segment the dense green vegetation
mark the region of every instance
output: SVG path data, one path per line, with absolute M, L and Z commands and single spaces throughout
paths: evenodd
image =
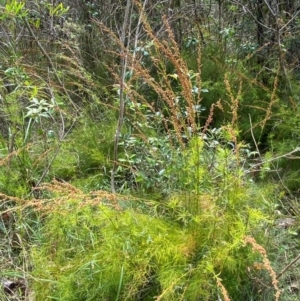
M 300 289 L 299 256 L 299 167 L 299 52 L 300 18 L 298 1 L 239 0 L 235 1 L 154 1 L 150 0 L 72 1 L 0 1 L 0 190 L 1 206 L 0 217 L 1 283 L 0 300 L 59 300 L 68 301 L 83 300 L 164 300 L 168 301 L 223 300 L 299 300 Z

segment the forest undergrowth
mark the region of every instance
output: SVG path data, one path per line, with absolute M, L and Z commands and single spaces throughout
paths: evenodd
M 95 18 L 90 18 L 89 35 L 97 33 L 106 41 L 102 56 L 94 56 L 92 64 L 86 62 L 86 27 L 68 19 L 55 36 L 44 36 L 37 16 L 32 14 L 35 8 L 20 1 L 9 1 L 2 9 L 2 31 L 10 32 L 0 49 L 1 66 L 0 167 L 0 250 L 1 254 L 0 299 L 24 301 L 57 300 L 137 300 L 176 301 L 300 300 L 299 254 L 298 152 L 298 102 L 295 89 L 284 101 L 283 80 L 296 86 L 283 72 L 283 56 L 278 57 L 267 83 L 261 79 L 261 71 L 253 74 L 252 60 L 267 44 L 242 58 L 232 51 L 224 51 L 234 45 L 233 41 L 211 38 L 211 46 L 202 43 L 204 31 L 194 31 L 195 39 L 183 48 L 166 15 L 162 19 L 162 29 L 160 34 L 155 30 L 147 12 L 146 2 L 127 1 L 123 23 L 118 32 Z M 53 22 L 68 14 L 68 8 L 62 4 L 46 7 Z M 17 38 L 14 33 L 24 31 L 28 34 Z M 98 73 L 90 68 L 94 64 L 99 68 Z

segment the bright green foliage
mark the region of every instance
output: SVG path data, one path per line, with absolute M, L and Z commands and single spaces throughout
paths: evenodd
M 182 274 L 187 266 L 188 254 L 185 250 L 190 238 L 184 231 L 180 231 L 176 225 L 155 217 L 140 214 L 130 211 L 116 211 L 104 205 L 98 205 L 94 207 L 80 207 L 80 200 L 69 201 L 62 207 L 48 216 L 43 231 L 44 238 L 40 246 L 35 247 L 32 253 L 35 267 L 34 274 L 37 280 L 34 284 L 37 291 L 37 299 L 42 300 L 136 300 L 142 296 L 155 295 L 160 290 L 160 286 L 165 287 L 172 285 L 172 281 L 177 280 Z M 161 270 L 167 270 L 168 277 L 162 277 Z
M 24 8 L 25 2 L 13 0 L 9 0 L 11 1 L 7 1 L 4 12 L 1 17 L 0 19 L 3 20 L 4 18 L 4 20 L 8 18 L 13 17 L 19 18 L 24 17 L 27 15 L 27 11 Z
M 258 190 L 246 176 L 239 164 L 240 157 L 232 150 L 216 145 L 214 157 L 208 157 L 206 141 L 199 137 L 191 140 L 189 146 L 182 152 L 181 163 L 186 162 L 181 167 L 180 173 L 175 173 L 175 160 L 173 167 L 174 178 L 170 178 L 178 188 L 178 192 L 164 202 L 145 202 L 143 206 L 138 205 L 137 201 L 119 201 L 119 211 L 108 205 L 87 205 L 83 199 L 72 196 L 67 200 L 58 203 L 46 217 L 40 235 L 43 239 L 32 250 L 34 285 L 38 300 L 150 300 L 155 296 L 159 296 L 160 300 L 210 300 L 217 297 L 216 277 L 220 277 L 233 301 L 247 298 L 247 292 L 255 289 L 248 280 L 247 269 L 258 258 L 248 247 L 244 247 L 244 236 L 251 234 L 261 240 L 261 228 L 268 223 L 267 215 L 263 212 L 265 207 L 264 190 Z M 209 159 L 212 165 L 206 165 Z
M 176 157 L 183 162 L 180 172 L 175 173 L 176 165 L 172 164 L 173 177 L 174 185 L 182 191 L 173 195 L 167 205 L 168 209 L 166 215 L 187 227 L 194 237 L 197 250 L 194 263 L 197 267 L 206 264 L 211 265 L 216 273 L 220 273 L 231 296 L 237 301 L 243 296 L 238 292 L 240 284 L 246 290 L 246 285 L 244 284 L 249 256 L 245 250 L 241 248 L 243 237 L 249 233 L 261 233 L 260 227 L 268 224 L 267 209 L 264 194 L 271 196 L 272 192 L 266 187 L 262 190 L 250 180 L 244 168 L 243 152 L 239 150 L 240 154 L 227 147 L 226 139 L 223 145 L 215 144 L 214 149 L 207 150 L 208 145 L 212 146 L 213 141 L 206 141 L 202 138 L 196 138 L 191 141 L 188 149 L 184 151 L 182 157 Z M 268 196 L 269 206 L 273 203 Z M 241 279 L 239 283 L 236 278 Z
M 69 7 L 63 7 L 65 6 L 61 3 L 57 4 L 59 5 L 53 6 L 53 4 L 47 4 L 46 6 L 49 10 L 50 15 L 53 16 L 62 16 L 66 14 L 66 13 L 69 9 Z

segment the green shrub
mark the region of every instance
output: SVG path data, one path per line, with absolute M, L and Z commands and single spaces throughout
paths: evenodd
M 217 298 L 222 284 L 233 301 L 248 298 L 255 290 L 255 283 L 249 280 L 248 271 L 255 261 L 260 261 L 260 255 L 252 252 L 251 248 L 244 245 L 244 238 L 250 234 L 260 241 L 265 240 L 264 229 L 268 224 L 268 212 L 272 212 L 272 192 L 269 187 L 259 188 L 247 175 L 239 146 L 234 151 L 217 145 L 213 153 L 207 151 L 207 143 L 200 137 L 191 140 L 188 147 L 177 156 L 178 162 L 174 158 L 168 173 L 173 172 L 174 177 L 170 179 L 174 192 L 167 200 L 155 201 L 119 200 L 108 195 L 100 198 L 95 194 L 87 195 L 72 188 L 61 197 L 61 189 L 51 187 L 57 197 L 51 201 L 51 209 L 46 215 L 40 235 L 42 239 L 32 250 L 34 289 L 39 300 L 150 300 L 156 296 L 158 300 L 210 300 Z M 226 140 L 226 132 L 222 137 Z
M 162 220 L 161 218 L 149 216 L 128 210 L 124 211 L 117 211 L 103 205 L 92 206 L 80 206 L 81 200 L 69 201 L 57 211 L 50 214 L 46 219 L 43 231 L 44 238 L 40 245 L 33 248 L 32 255 L 35 268 L 33 274 L 36 280 L 34 284 L 38 300 L 137 300 L 140 296 L 155 295 L 162 288 L 172 285 L 172 281 L 180 277 L 187 266 L 188 252 L 187 248 L 190 237 L 176 225 Z M 167 270 L 168 277 L 160 275 Z
M 283 105 L 274 117 L 277 121 L 274 125 L 272 132 L 269 133 L 268 139 L 270 146 L 270 156 L 274 158 L 270 164 L 269 162 L 269 168 L 272 172 L 268 178 L 271 178 L 277 182 L 283 183 L 285 187 L 293 193 L 297 191 L 299 187 L 299 171 L 300 167 L 299 160 L 299 143 L 298 143 L 300 136 L 299 111 L 298 106 L 297 108 L 295 102 L 293 109 Z
M 90 190 L 103 188 L 108 181 L 111 162 L 110 162 L 113 149 L 113 138 L 115 126 L 113 116 L 107 112 L 107 116 L 104 120 L 92 121 L 84 121 L 84 123 L 79 123 L 72 131 L 69 135 L 67 141 L 62 143 L 60 150 L 51 167 L 50 180 L 54 177 L 66 181 L 71 181 L 75 184 Z M 101 131 L 99 131 L 99 127 L 101 127 Z

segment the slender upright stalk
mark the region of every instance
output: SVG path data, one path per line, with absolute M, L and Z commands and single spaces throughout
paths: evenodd
M 115 135 L 114 145 L 113 166 L 111 174 L 111 189 L 114 194 L 115 192 L 115 173 L 117 165 L 118 155 L 118 146 L 122 127 L 124 119 L 125 101 L 124 95 L 125 79 L 128 58 L 127 49 L 128 45 L 125 44 L 126 34 L 128 26 L 130 19 L 130 13 L 129 15 L 131 4 L 131 0 L 127 0 L 124 19 L 121 36 L 120 41 L 121 39 L 121 45 L 125 45 L 121 48 L 121 61 L 120 82 L 119 115 L 117 127 Z M 129 36 L 128 39 L 129 42 Z

